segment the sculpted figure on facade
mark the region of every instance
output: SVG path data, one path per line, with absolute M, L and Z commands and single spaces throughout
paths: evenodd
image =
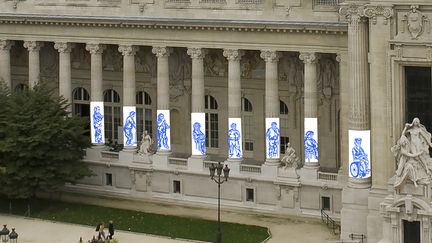
M 431 135 L 421 123 L 418 118 L 415 118 L 411 124 L 406 124 L 401 136 L 396 145 L 392 147 L 392 151 L 397 160 L 398 166 L 397 170 L 396 170 L 394 186 L 397 187 L 401 186 L 406 179 L 411 180 L 416 186 L 419 184 L 429 184 L 431 180 L 432 162 L 429 152 L 429 148 L 432 147 L 431 139 Z
M 261 59 L 258 52 L 251 51 L 247 51 L 249 52 L 245 52 L 245 54 L 242 58 L 240 62 L 241 62 L 241 77 L 244 78 L 262 78 L 264 77 L 265 69 L 265 63 L 262 58 Z
M 156 56 L 151 53 L 151 50 L 147 50 L 146 48 L 140 48 L 140 50 L 136 53 L 135 58 L 135 66 L 136 72 L 149 74 L 151 76 L 156 76 L 157 66 L 157 60 Z
M 329 57 L 326 58 L 321 58 L 321 59 L 318 66 L 317 64 L 319 75 L 317 85 L 318 85 L 318 89 L 321 90 L 321 97 L 328 100 L 331 98 L 336 89 L 338 89 L 338 76 L 337 69 L 336 60 L 333 59 Z
M 412 5 L 411 7 L 411 11 L 407 12 L 404 16 L 402 20 L 404 23 L 404 30 L 406 27 L 411 35 L 412 39 L 418 39 L 419 36 L 423 33 L 425 28 L 428 28 L 428 32 L 429 30 L 429 19 L 420 12 L 417 5 Z
M 153 140 L 150 135 L 149 135 L 147 130 L 145 130 L 142 136 L 141 144 L 139 152 L 139 154 L 143 155 L 148 154 L 150 153 L 151 145 L 153 144 Z
M 208 54 L 205 56 L 204 61 L 204 67 L 205 75 L 208 76 L 226 76 L 227 72 L 227 63 L 226 59 L 222 56 L 222 53 L 209 50 Z
M 301 93 L 303 85 L 303 72 L 304 68 L 300 61 L 297 57 L 285 54 L 279 59 L 278 70 L 279 74 L 278 75 L 280 81 L 287 81 L 290 88 L 291 89 L 296 89 L 296 92 L 292 92 L 295 93 Z
M 281 160 L 281 167 L 283 167 L 283 169 L 293 168 L 296 169 L 299 167 L 300 163 L 300 159 L 296 154 L 296 152 L 294 148 L 292 147 L 290 143 L 287 143 L 285 149 L 285 154 Z

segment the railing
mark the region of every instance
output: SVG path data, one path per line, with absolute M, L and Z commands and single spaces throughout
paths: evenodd
M 240 172 L 257 173 L 261 173 L 261 166 L 249 165 L 240 165 Z
M 321 212 L 321 217 L 322 221 L 326 223 L 327 226 L 331 229 L 332 229 L 333 234 L 340 234 L 341 226 L 335 221 L 322 209 Z
M 187 159 L 185 158 L 169 158 L 168 161 L 170 165 L 185 166 L 187 166 Z
M 104 159 L 119 159 L 119 153 L 117 152 L 105 151 L 101 151 L 101 157 Z
M 190 3 L 190 0 L 166 0 L 166 2 L 171 3 Z
M 263 2 L 263 0 L 237 0 L 236 3 L 239 4 L 262 4 Z
M 200 0 L 199 3 L 204 4 L 226 4 L 226 0 Z
M 314 6 L 337 6 L 341 3 L 345 1 L 343 0 L 314 0 Z
M 366 240 L 366 235 L 362 234 L 355 234 L 353 233 L 349 235 L 350 239 L 353 240 L 359 240 L 360 243 L 361 243 L 365 242 L 363 241 Z
M 319 170 L 318 175 L 318 179 L 320 180 L 337 181 L 337 176 L 339 175 L 335 173 L 321 172 Z

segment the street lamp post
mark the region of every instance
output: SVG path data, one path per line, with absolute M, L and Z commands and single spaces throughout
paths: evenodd
M 227 181 L 228 181 L 229 173 L 230 170 L 226 164 L 224 168 L 222 162 L 218 162 L 217 167 L 213 162 L 209 168 L 210 172 L 210 178 L 215 182 L 218 184 L 218 225 L 216 237 L 216 243 L 221 243 L 222 241 L 222 235 L 220 225 L 220 185 Z M 221 181 L 221 176 L 223 170 L 223 177 Z M 217 176 L 215 179 L 215 171 Z

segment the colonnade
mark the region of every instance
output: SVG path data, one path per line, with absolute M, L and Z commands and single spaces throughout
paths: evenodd
M 278 62 L 280 54 L 277 50 L 263 49 L 260 56 L 265 62 L 265 115 L 266 161 L 266 165 L 278 165 L 280 158 L 279 86 L 278 75 Z M 299 59 L 304 62 L 304 129 L 305 163 L 306 167 L 315 168 L 319 167 L 318 142 L 318 121 L 317 62 L 319 55 L 313 52 L 300 52 Z M 240 62 L 245 50 L 233 49 L 223 49 L 223 55 L 228 61 L 228 161 L 242 161 L 243 157 L 242 139 L 241 96 L 241 71 Z M 187 48 L 187 54 L 192 58 L 192 77 L 191 146 L 192 156 L 201 157 L 206 156 L 205 135 L 204 88 L 204 59 L 207 52 L 204 48 Z M 151 51 L 157 58 L 157 149 L 159 154 L 167 154 L 171 153 L 170 120 L 169 77 L 169 65 L 168 58 L 173 49 L 165 46 L 154 46 Z M 133 45 L 119 45 L 118 50 L 123 56 L 123 138 L 125 151 L 135 150 L 137 146 L 136 103 L 135 57 L 138 47 Z M 93 145 L 102 146 L 105 142 L 104 133 L 103 76 L 102 55 L 106 46 L 99 43 L 86 43 L 86 49 L 91 55 L 91 100 L 90 104 L 91 122 L 91 137 Z M 64 42 L 55 42 L 54 48 L 59 51 L 59 93 L 71 102 L 71 51 L 75 44 Z M 29 87 L 33 87 L 39 80 L 39 50 L 43 43 L 36 41 L 25 41 L 24 46 L 29 51 Z M 10 60 L 10 49 L 14 42 L 9 40 L 0 40 L 0 77 L 11 87 Z M 356 100 L 366 95 L 356 92 Z

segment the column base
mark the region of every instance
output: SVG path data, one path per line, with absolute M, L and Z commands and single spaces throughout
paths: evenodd
M 319 163 L 317 162 L 305 162 L 303 168 L 306 169 L 318 170 L 319 168 Z
M 280 164 L 280 159 L 266 159 L 265 164 L 267 166 L 279 166 Z
M 131 152 L 136 153 L 137 151 L 137 147 L 124 147 L 122 151 L 125 152 Z
M 166 156 L 171 155 L 172 152 L 169 150 L 160 150 L 162 151 L 157 151 L 156 153 L 157 155 Z
M 351 178 L 351 176 L 348 180 L 348 187 L 350 188 L 359 189 L 363 189 L 370 188 L 371 186 L 371 177 L 367 178 L 357 179 L 359 178 Z

